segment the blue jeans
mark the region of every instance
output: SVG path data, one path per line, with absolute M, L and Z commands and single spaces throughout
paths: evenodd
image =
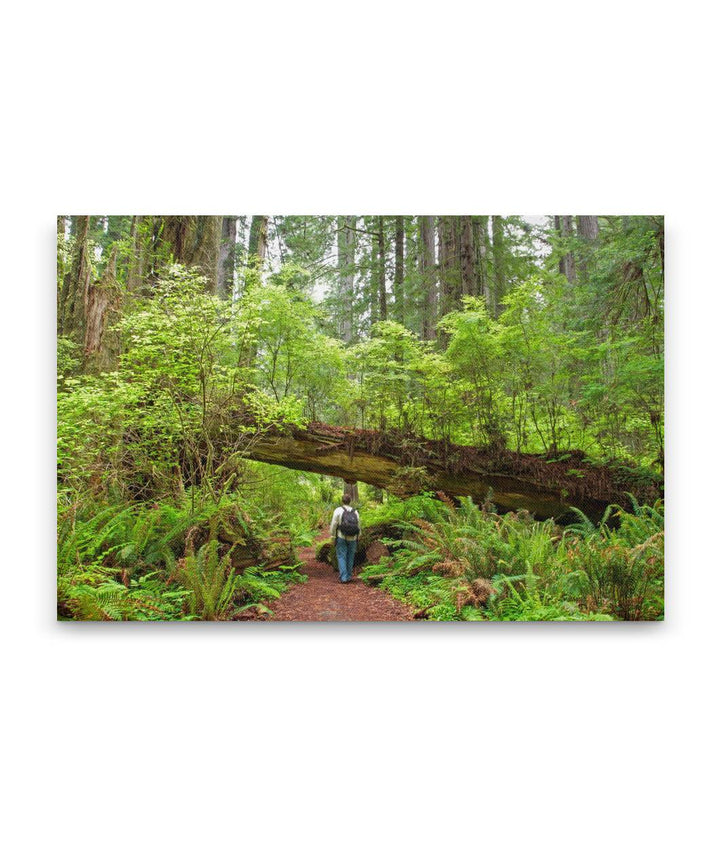
M 357 540 L 349 541 L 338 537 L 336 540 L 336 552 L 338 563 L 338 567 L 341 581 L 345 582 L 349 581 L 352 575 L 353 566 L 357 545 Z

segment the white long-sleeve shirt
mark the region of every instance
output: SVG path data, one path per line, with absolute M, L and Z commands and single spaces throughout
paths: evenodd
M 348 541 L 356 541 L 359 536 L 346 536 L 341 533 L 338 528 L 342 519 L 343 510 L 352 510 L 352 506 L 346 505 L 335 508 L 330 527 L 330 534 L 331 538 L 338 537 Z M 355 510 L 358 516 L 358 525 L 360 531 L 361 529 L 359 514 L 356 508 Z

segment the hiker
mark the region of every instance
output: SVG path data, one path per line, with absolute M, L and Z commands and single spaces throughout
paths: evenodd
M 350 506 L 351 496 L 346 492 L 342 497 L 342 505 L 336 508 L 333 514 L 330 529 L 330 536 L 335 539 L 335 546 L 341 583 L 350 583 L 358 539 L 361 530 L 358 511 Z

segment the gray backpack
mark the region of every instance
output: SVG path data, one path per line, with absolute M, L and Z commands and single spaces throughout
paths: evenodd
M 345 536 L 351 537 L 359 535 L 359 517 L 357 511 L 351 508 L 351 510 L 343 509 L 341 520 L 338 527 L 340 532 Z

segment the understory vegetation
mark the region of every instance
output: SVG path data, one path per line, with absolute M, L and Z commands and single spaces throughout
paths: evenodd
M 319 464 L 315 473 L 251 461 L 261 436 L 281 437 L 317 421 L 338 430 L 384 432 L 410 461 L 421 437 L 446 450 L 455 444 L 500 455 L 536 455 L 539 467 L 562 464 L 564 479 L 587 485 L 592 464 L 604 475 L 632 471 L 634 484 L 663 482 L 663 221 L 656 217 L 363 217 L 132 217 L 78 216 L 58 218 L 58 616 L 65 620 L 225 620 L 271 616 L 273 600 L 304 579 L 297 552 L 317 540 L 345 485 Z M 498 514 L 490 496 L 482 507 L 465 497 L 410 496 L 428 491 L 423 467 L 407 466 L 390 491 L 359 485 L 363 523 L 386 521 L 400 525 L 404 536 L 387 544 L 389 555 L 363 569 L 362 578 L 412 606 L 417 618 L 439 620 L 655 620 L 663 617 L 663 503 L 641 504 L 632 497 L 593 522 L 579 512 L 569 527 L 523 513 Z
M 597 526 L 577 510 L 578 523 L 562 528 L 550 520 L 540 522 L 523 512 L 498 515 L 490 504 L 480 509 L 469 499 L 462 499 L 459 506 L 427 497 L 405 503 L 391 503 L 383 517 L 396 520 L 405 530 L 402 540 L 387 541 L 391 553 L 363 569 L 362 578 L 414 606 L 417 616 L 434 620 L 547 621 L 620 620 L 657 620 L 663 616 L 663 556 L 664 522 L 662 504 L 639 506 L 632 497 L 633 512 L 611 506 Z
M 251 607 L 255 615 L 272 613 L 269 604 L 289 586 L 305 579 L 298 569 L 297 546 L 310 544 L 321 519 L 314 507 L 330 508 L 328 488 L 319 477 L 273 479 L 262 464 L 248 464 L 256 483 L 254 492 L 250 488 L 240 504 L 238 495 L 198 508 L 188 498 L 184 503 L 120 504 L 108 506 L 86 502 L 61 509 L 58 521 L 58 609 L 60 618 L 84 620 L 211 620 L 239 618 Z

